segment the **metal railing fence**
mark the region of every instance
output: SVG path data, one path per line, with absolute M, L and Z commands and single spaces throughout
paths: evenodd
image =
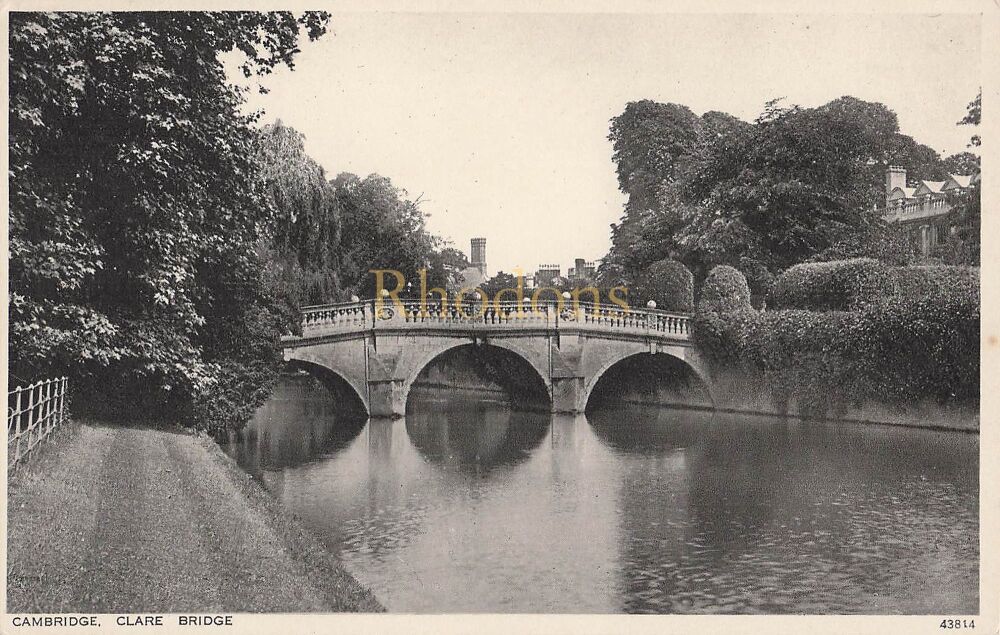
M 8 470 L 12 469 L 27 460 L 35 449 L 60 425 L 68 419 L 67 398 L 68 381 L 66 377 L 42 380 L 25 387 L 18 387 L 8 392 Z

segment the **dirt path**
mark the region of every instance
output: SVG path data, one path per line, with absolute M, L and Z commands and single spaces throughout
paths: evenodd
M 338 565 L 306 531 L 280 511 L 279 505 L 205 438 L 166 431 L 79 425 L 44 451 L 28 474 L 13 481 L 8 500 L 8 612 L 176 612 L 199 611 L 253 612 L 380 611 L 377 601 Z

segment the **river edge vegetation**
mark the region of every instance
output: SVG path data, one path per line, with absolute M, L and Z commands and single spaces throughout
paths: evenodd
M 12 13 L 10 29 L 10 228 L 9 367 L 11 382 L 64 374 L 72 377 L 77 411 L 113 419 L 162 419 L 212 431 L 241 427 L 267 395 L 280 367 L 279 337 L 297 331 L 299 306 L 373 295 L 372 267 L 393 268 L 412 280 L 427 268 L 429 286 L 448 286 L 468 264 L 465 255 L 428 231 L 420 205 L 382 176 L 329 175 L 305 153 L 302 135 L 279 122 L 262 125 L 260 113 L 244 114 L 245 90 L 230 83 L 222 56 L 239 52 L 241 73 L 262 89 L 268 72 L 280 65 L 293 67 L 300 43 L 326 37 L 330 16 L 323 12 Z M 837 413 L 837 395 L 885 400 L 901 406 L 911 399 L 932 398 L 942 404 L 978 399 L 978 340 L 979 186 L 952 201 L 957 230 L 929 261 L 920 260 L 898 228 L 883 222 L 878 211 L 886 165 L 906 165 L 911 176 L 928 179 L 978 170 L 978 156 L 967 151 L 945 158 L 900 132 L 895 114 L 883 105 L 846 96 L 812 109 L 771 101 L 753 123 L 714 111 L 698 117 L 683 105 L 632 101 L 610 124 L 620 189 L 628 196 L 621 222 L 612 226 L 610 250 L 591 284 L 603 289 L 626 285 L 633 307 L 654 299 L 660 309 L 696 312 L 695 336 L 718 368 L 739 368 L 765 376 L 777 387 L 775 401 L 792 400 L 813 415 Z M 978 96 L 960 124 L 979 125 Z M 510 275 L 500 271 L 484 288 L 509 286 Z M 872 276 L 894 281 L 881 287 L 867 287 Z
M 715 374 L 739 373 L 757 380 L 771 411 L 781 414 L 795 413 L 806 418 L 843 418 L 872 404 L 880 405 L 883 415 L 904 414 L 918 405 L 935 407 L 964 418 L 977 416 L 979 396 L 980 285 L 978 268 L 951 266 L 893 266 L 870 259 L 849 260 L 796 265 L 779 276 L 770 295 L 775 310 L 757 310 L 751 305 L 749 285 L 741 272 L 727 265 L 716 266 L 706 279 L 694 321 L 693 334 L 700 350 L 707 356 Z

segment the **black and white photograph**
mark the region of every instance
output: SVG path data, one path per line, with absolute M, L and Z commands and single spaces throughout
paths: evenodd
M 984 166 L 990 168 L 997 94 L 998 6 L 991 2 L 881 3 L 845 11 L 812 3 L 695 9 L 681 4 L 351 2 L 300 5 L 74 7 L 69 4 L 7 5 L 6 351 L 8 417 L 4 632 L 203 630 L 307 632 L 669 632 L 744 632 L 748 624 L 702 616 L 771 616 L 761 632 L 928 632 L 997 632 L 995 571 L 996 462 L 990 409 L 999 332 L 981 327 L 981 298 L 992 285 L 990 223 L 982 230 Z

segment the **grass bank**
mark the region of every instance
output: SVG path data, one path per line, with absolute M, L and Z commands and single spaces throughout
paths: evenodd
M 180 430 L 119 427 L 92 423 L 74 424 L 10 481 L 8 491 L 8 612 L 295 612 L 382 611 L 382 607 L 370 591 L 363 587 L 272 497 L 226 456 L 210 438 Z

